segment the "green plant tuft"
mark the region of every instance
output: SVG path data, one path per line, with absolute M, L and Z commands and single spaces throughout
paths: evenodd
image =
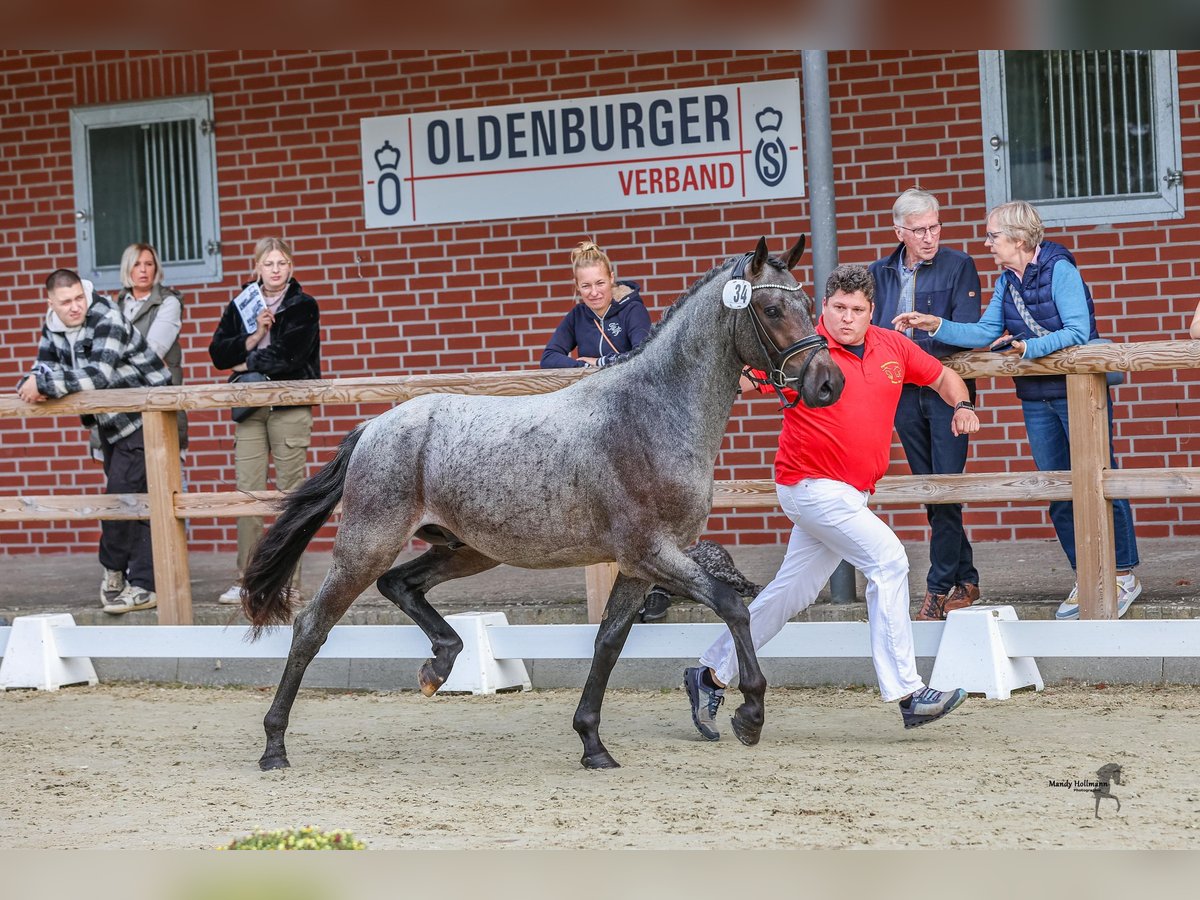
M 312 826 L 270 831 L 259 829 L 245 837 L 233 840 L 228 844 L 217 849 L 240 850 L 359 850 L 366 849 L 366 844 L 356 839 L 351 832 L 341 830 L 323 831 Z

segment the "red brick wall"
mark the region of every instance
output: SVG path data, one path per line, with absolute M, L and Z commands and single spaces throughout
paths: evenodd
M 216 381 L 205 347 L 224 306 L 250 273 L 249 251 L 257 237 L 278 232 L 293 242 L 299 281 L 321 302 L 327 376 L 534 368 L 547 336 L 572 301 L 567 252 L 583 235 L 593 236 L 610 252 L 622 276 L 638 280 L 655 317 L 709 267 L 766 234 L 777 253 L 809 227 L 807 201 L 657 209 L 372 231 L 364 228 L 358 168 L 361 116 L 800 75 L 796 52 L 671 51 L 598 53 L 546 51 L 467 53 L 355 52 L 33 53 L 6 51 L 0 55 L 0 235 L 6 251 L 0 263 L 0 383 L 12 383 L 32 357 L 44 304 L 38 282 L 51 268 L 76 262 L 67 110 L 74 106 L 200 92 L 213 95 L 225 278 L 218 284 L 185 287 L 184 351 L 188 382 Z M 945 242 L 975 255 L 986 286 L 993 266 L 980 241 L 985 204 L 977 54 L 829 53 L 840 259 L 869 262 L 891 246 L 890 206 L 897 192 L 917 182 L 944 199 Z M 1200 218 L 1194 211 L 1185 220 L 1076 228 L 1062 237 L 1075 249 L 1095 295 L 1101 330 L 1121 340 L 1180 338 L 1197 303 L 1195 250 Z M 1117 448 L 1126 466 L 1200 465 L 1200 390 L 1195 372 L 1135 374 L 1117 393 Z M 100 490 L 100 467 L 86 457 L 77 419 L 0 420 L 0 493 Z M 972 443 L 971 471 L 1032 470 L 1011 383 L 981 381 L 982 433 Z M 736 405 L 718 478 L 768 478 L 778 424 L 774 403 L 764 398 Z M 233 483 L 232 428 L 227 412 L 194 413 L 185 475 L 190 489 L 226 489 Z M 3 552 L 93 550 L 99 529 L 91 524 L 0 523 Z M 978 504 L 967 513 L 977 540 L 1053 537 L 1042 507 Z M 1195 170 L 1200 143 L 1200 53 L 1179 53 L 1185 172 Z M 732 513 L 713 517 L 710 530 L 731 543 L 785 540 L 787 521 L 780 515 Z M 1138 534 L 1160 536 L 1200 533 L 1194 503 L 1137 503 Z M 326 461 L 343 433 L 379 407 L 320 409 L 314 430 L 314 460 Z M 231 549 L 233 520 L 192 520 L 188 537 L 194 550 Z M 923 536 L 923 511 L 888 513 L 903 538 Z M 326 548 L 333 529 L 326 527 L 314 546 Z M 906 472 L 898 445 L 893 472 Z M 796 275 L 811 283 L 807 259 Z

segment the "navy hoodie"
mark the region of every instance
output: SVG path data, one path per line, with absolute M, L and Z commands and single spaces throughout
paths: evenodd
M 578 356 L 598 358 L 601 366 L 617 355 L 636 348 L 646 339 L 651 327 L 650 319 L 635 282 L 619 281 L 614 288 L 613 300 L 603 320 L 604 337 L 600 330 L 601 323 L 597 315 L 582 302 L 577 302 L 557 327 L 542 355 L 540 364 L 542 368 L 559 368 L 584 367 L 584 363 L 570 355 L 578 347 Z

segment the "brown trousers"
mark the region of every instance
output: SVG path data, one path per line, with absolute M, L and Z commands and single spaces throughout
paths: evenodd
M 312 407 L 259 408 L 236 427 L 235 464 L 238 490 L 259 491 L 266 489 L 269 461 L 273 458 L 275 469 L 275 488 L 285 491 L 296 487 L 304 480 L 311 437 L 312 421 Z M 263 533 L 263 519 L 259 517 L 241 517 L 238 521 L 238 545 L 237 566 L 239 578 L 255 545 Z M 298 589 L 300 582 L 300 569 L 298 565 L 291 584 Z

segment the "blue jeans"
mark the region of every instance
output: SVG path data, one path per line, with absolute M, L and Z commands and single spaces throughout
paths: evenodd
M 1022 407 L 1028 439 L 1037 469 L 1043 471 L 1067 470 L 1071 468 L 1069 442 L 1068 412 L 1067 399 L 1023 400 Z M 1132 569 L 1139 563 L 1131 509 L 1128 499 L 1112 500 L 1116 566 L 1118 570 Z M 1076 552 L 1073 505 L 1070 501 L 1055 501 L 1050 503 L 1050 515 L 1058 538 L 1072 568 L 1076 569 Z M 1114 470 L 1117 466 L 1111 440 L 1112 416 L 1111 394 L 1108 401 L 1108 417 L 1110 433 L 1110 465 Z
M 969 439 L 967 435 L 954 436 L 951 431 L 952 408 L 931 388 L 905 384 L 895 416 L 895 424 L 911 471 L 917 475 L 962 473 L 966 462 Z M 973 550 L 964 530 L 961 504 L 928 504 L 926 510 L 931 531 L 930 548 L 930 567 L 927 577 L 927 589 L 932 593 L 945 594 L 957 584 L 979 584 L 979 575 L 973 564 Z

